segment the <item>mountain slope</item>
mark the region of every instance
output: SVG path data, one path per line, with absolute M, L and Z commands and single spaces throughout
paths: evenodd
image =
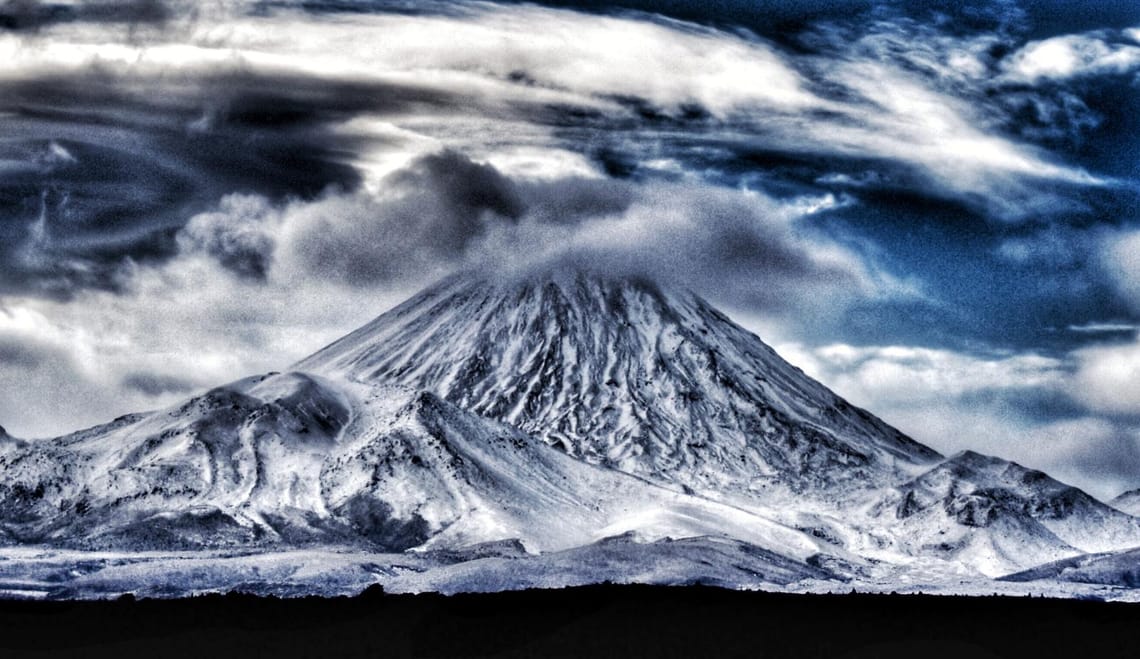
M 862 484 L 904 475 L 941 457 L 864 411 L 852 406 L 780 358 L 772 349 L 694 295 L 667 293 L 647 281 L 608 278 L 579 272 L 554 271 L 528 278 L 451 277 L 298 364 L 295 368 L 362 382 L 397 383 L 432 392 L 466 410 L 515 426 L 590 462 L 713 495 L 781 487 L 795 492 L 835 494 Z
M 507 539 L 521 540 L 529 551 L 561 550 L 590 544 L 606 537 L 631 532 L 644 540 L 724 534 L 798 562 L 819 553 L 814 540 L 750 512 L 664 489 L 637 478 L 580 462 L 518 431 L 461 410 L 431 394 L 396 387 L 338 383 L 298 372 L 250 378 L 216 389 L 168 410 L 133 416 L 56 440 L 32 442 L 0 454 L 0 466 L 8 477 L 0 487 L 0 527 L 18 541 L 80 548 L 155 549 L 331 544 L 391 550 L 458 548 Z
M 692 294 L 668 292 L 644 280 L 617 279 L 579 271 L 552 270 L 511 278 L 466 275 L 447 279 L 300 363 L 299 368 L 360 382 L 389 382 L 428 390 L 468 411 L 512 425 L 585 460 L 746 507 L 816 537 L 833 550 L 894 561 L 916 556 L 935 557 L 994 576 L 1085 551 L 1140 545 L 1140 523 L 1075 489 L 1005 461 L 967 453 L 939 462 L 941 456 L 845 401 L 789 364 L 756 337 Z
M 895 535 L 911 547 L 908 553 L 937 555 L 977 566 L 984 573 L 995 576 L 1078 554 L 1140 545 L 1140 519 L 1124 514 L 1076 488 L 1060 482 L 1039 471 L 1027 469 L 1015 463 L 965 450 L 916 478 L 893 489 L 874 510 L 889 523 L 898 520 Z
M 1003 580 L 1017 582 L 1027 582 L 1047 580 L 1132 588 L 1140 588 L 1140 548 L 1122 551 L 1093 554 L 1084 554 L 1038 566 L 1031 569 L 1005 576 Z
M 1109 503 L 1116 509 L 1131 515 L 1135 515 L 1140 514 L 1140 489 L 1125 492 L 1112 499 Z

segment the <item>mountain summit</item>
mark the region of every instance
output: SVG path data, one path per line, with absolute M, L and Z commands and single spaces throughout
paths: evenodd
M 297 369 L 363 382 L 388 382 L 430 391 L 461 408 L 520 429 L 589 462 L 698 491 L 722 493 L 778 486 L 797 492 L 829 491 L 892 477 L 899 468 L 931 464 L 940 454 L 914 441 L 867 412 L 849 404 L 787 362 L 760 340 L 692 293 L 667 291 L 647 280 L 556 270 L 535 276 L 507 278 L 451 276 L 296 365 Z

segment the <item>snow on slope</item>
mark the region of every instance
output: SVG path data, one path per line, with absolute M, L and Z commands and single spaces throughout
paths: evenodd
M 460 275 L 443 281 L 298 364 L 298 369 L 369 382 L 398 383 L 433 392 L 464 409 L 513 425 L 588 461 L 712 496 L 772 488 L 837 497 L 842 491 L 908 475 L 916 465 L 929 465 L 941 456 L 843 400 L 780 358 L 772 349 L 694 295 L 666 293 L 650 282 L 555 270 L 514 280 Z
M 356 594 L 376 583 L 387 592 L 488 592 L 529 588 L 556 588 L 602 582 L 680 585 L 696 583 L 771 589 L 808 580 L 825 582 L 834 578 L 829 571 L 735 540 L 709 537 L 642 542 L 625 535 L 570 549 L 532 556 L 506 543 L 459 552 L 374 553 L 358 550 L 310 548 L 252 552 L 216 551 L 132 553 L 128 554 L 38 550 L 34 553 L 0 549 L 0 596 L 14 593 L 47 599 L 112 598 L 129 591 L 140 597 L 183 597 L 209 592 L 237 591 L 266 595 L 291 596 L 314 594 L 329 596 Z
M 528 557 L 491 557 L 456 563 L 421 572 L 409 572 L 383 580 L 385 590 L 393 592 L 491 592 L 532 588 L 560 588 L 601 582 L 682 585 L 697 583 L 735 588 L 754 588 L 786 585 L 804 580 L 828 580 L 836 577 L 828 570 L 788 558 L 752 545 L 728 538 L 698 537 L 640 542 L 628 536 L 617 536 L 580 547 Z
M 875 513 L 888 520 L 898 520 L 895 536 L 910 545 L 910 554 L 930 554 L 975 565 L 985 574 L 996 576 L 1078 554 L 1140 545 L 1140 519 L 1119 512 L 1078 489 L 1050 478 L 1046 474 L 997 458 L 966 451 L 953 456 L 917 478 L 894 489 L 878 503 Z
M 1124 492 L 1113 499 L 1108 503 L 1115 508 L 1130 515 L 1140 515 L 1140 489 Z
M 1053 562 L 1003 577 L 1003 580 L 1016 582 L 1051 581 L 1096 584 L 1129 588 L 1140 588 L 1140 548 L 1123 551 L 1081 555 Z
M 312 497 L 312 483 L 298 479 L 291 468 L 317 464 L 323 448 L 333 444 L 350 417 L 346 403 L 311 377 L 294 376 L 287 384 L 271 381 L 265 387 L 285 388 L 277 393 L 258 391 L 265 378 L 253 378 L 212 390 L 181 405 L 160 412 L 126 416 L 107 424 L 52 440 L 38 440 L 0 456 L 0 466 L 7 477 L 0 487 L 0 522 L 19 541 L 88 546 L 139 546 L 252 544 L 264 540 L 272 531 L 236 509 L 245 502 L 287 491 L 279 502 L 285 511 L 298 498 Z M 288 464 L 273 464 L 270 470 L 263 469 L 272 455 L 287 456 Z
M 582 459 L 741 506 L 812 535 L 837 556 L 850 553 L 893 562 L 933 556 L 994 576 L 1084 551 L 1140 545 L 1140 525 L 1079 491 L 1003 461 L 966 453 L 947 460 L 839 397 L 780 358 L 768 346 L 692 294 L 668 292 L 647 281 L 609 278 L 579 271 L 551 270 L 510 278 L 466 275 L 448 278 L 300 363 L 297 367 L 361 382 L 393 382 L 431 391 L 463 409 L 515 426 Z
M 332 544 L 368 546 L 389 550 L 457 548 L 492 541 L 518 538 L 531 551 L 559 550 L 586 545 L 608 536 L 634 531 L 642 540 L 724 534 L 800 562 L 820 551 L 809 537 L 749 512 L 657 486 L 632 476 L 580 462 L 516 430 L 463 411 L 433 395 L 395 386 L 340 384 L 298 372 L 245 379 L 164 411 L 127 417 L 107 425 L 2 453 L 0 466 L 9 477 L 0 487 L 0 525 L 18 541 L 86 548 L 146 549 Z

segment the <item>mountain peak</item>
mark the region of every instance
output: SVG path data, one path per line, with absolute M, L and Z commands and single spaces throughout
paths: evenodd
M 580 269 L 559 268 L 496 276 L 457 275 L 445 279 L 298 364 L 296 368 L 366 382 L 395 383 L 432 392 L 459 407 L 519 428 L 577 457 L 658 481 L 705 491 L 740 490 L 784 486 L 796 491 L 856 488 L 859 474 L 929 463 L 940 455 L 843 400 L 778 356 L 775 351 L 692 292 L 669 290 L 644 277 L 621 277 Z
M 1110 505 L 1117 509 L 1132 515 L 1140 515 L 1140 489 L 1133 489 L 1122 493 L 1110 501 Z

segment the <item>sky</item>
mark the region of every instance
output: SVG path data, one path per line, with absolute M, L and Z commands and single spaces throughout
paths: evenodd
M 970 448 L 1039 468 L 1104 498 L 1140 485 L 1140 4 L 1133 2 L 683 1 L 425 2 L 358 0 L 295 2 L 112 0 L 84 2 L 0 1 L 0 423 L 15 437 L 47 437 L 163 405 L 244 375 L 281 369 L 364 323 L 435 279 L 463 269 L 524 265 L 572 256 L 620 273 L 647 275 L 700 293 L 836 392 L 946 454 Z

